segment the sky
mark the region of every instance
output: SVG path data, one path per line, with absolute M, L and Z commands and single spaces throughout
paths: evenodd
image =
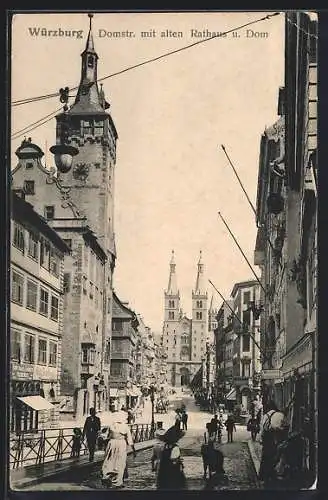
M 156 333 L 161 333 L 164 311 L 164 291 L 168 285 L 170 253 L 175 250 L 176 269 L 182 308 L 187 315 L 191 315 L 191 293 L 195 285 L 199 253 L 201 249 L 209 299 L 214 293 L 214 303 L 218 308 L 223 302 L 208 282 L 209 278 L 227 299 L 235 282 L 255 278 L 218 215 L 220 211 L 249 260 L 253 262 L 256 228 L 254 215 L 221 148 L 223 143 L 254 205 L 256 200 L 260 138 L 265 128 L 277 120 L 278 89 L 284 84 L 284 14 L 237 31 L 238 36 L 217 37 L 157 61 L 104 80 L 103 86 L 118 133 L 114 212 L 117 253 L 117 261 L 114 273 L 114 287 L 121 299 L 130 305 Z M 160 55 L 204 39 L 203 32 L 223 32 L 268 15 L 269 12 L 127 13 L 101 13 L 94 14 L 93 27 L 95 47 L 98 54 L 98 79 Z M 60 87 L 77 87 L 80 78 L 81 58 L 88 32 L 89 19 L 86 13 L 29 13 L 14 15 L 12 30 L 12 101 L 58 92 Z M 56 97 L 12 108 L 11 126 L 12 134 L 60 108 L 60 100 Z M 45 151 L 44 161 L 49 168 L 53 163 L 52 156 L 47 150 L 55 141 L 55 118 L 26 134 Z M 18 163 L 14 152 L 23 140 L 22 136 L 12 140 L 12 169 Z M 42 28 L 58 32 L 56 36 L 41 36 Z M 134 32 L 132 37 L 116 37 L 113 32 Z M 154 37 L 142 37 L 142 31 L 156 32 Z M 59 31 L 71 32 L 71 36 L 58 36 Z M 82 31 L 80 39 L 74 31 Z M 38 36 L 31 34 L 40 28 Z M 174 36 L 174 32 L 180 32 L 183 36 Z M 168 31 L 171 36 L 160 36 Z M 259 267 L 253 270 L 259 275 Z

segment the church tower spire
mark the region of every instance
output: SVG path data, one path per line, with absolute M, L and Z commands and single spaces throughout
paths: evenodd
M 167 294 L 174 295 L 178 295 L 179 293 L 177 286 L 176 269 L 174 250 L 172 250 L 172 254 L 170 264 L 170 272 L 168 286 L 167 290 Z
M 205 289 L 204 278 L 204 266 L 202 260 L 202 251 L 200 251 L 200 255 L 198 263 L 198 268 L 196 280 L 195 289 L 194 294 L 204 295 L 208 295 Z

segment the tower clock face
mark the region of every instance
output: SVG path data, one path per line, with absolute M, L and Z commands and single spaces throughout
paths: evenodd
M 74 178 L 80 180 L 86 180 L 89 174 L 89 165 L 83 163 L 79 163 L 74 166 L 73 171 Z

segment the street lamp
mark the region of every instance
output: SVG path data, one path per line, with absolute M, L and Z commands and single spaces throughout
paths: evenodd
M 68 108 L 67 104 L 69 97 L 69 88 L 65 86 L 65 89 L 60 89 L 60 102 L 64 104 L 62 118 L 61 116 L 60 131 L 58 143 L 50 148 L 50 152 L 54 155 L 55 161 L 56 166 L 59 172 L 66 173 L 70 170 L 72 165 L 73 157 L 77 155 L 79 151 L 77 148 L 68 144 L 67 143 L 69 131 L 68 118 L 67 114 Z

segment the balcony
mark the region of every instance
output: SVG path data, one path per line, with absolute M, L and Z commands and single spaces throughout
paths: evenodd
M 111 355 L 111 359 L 120 360 L 130 360 L 131 356 L 131 352 L 126 350 L 112 350 Z
M 82 361 L 81 366 L 81 375 L 88 375 L 92 376 L 95 375 L 96 371 L 96 368 L 94 364 L 87 363 L 83 363 Z
M 233 378 L 234 385 L 238 387 L 245 385 L 249 386 L 250 384 L 251 377 L 235 376 Z

